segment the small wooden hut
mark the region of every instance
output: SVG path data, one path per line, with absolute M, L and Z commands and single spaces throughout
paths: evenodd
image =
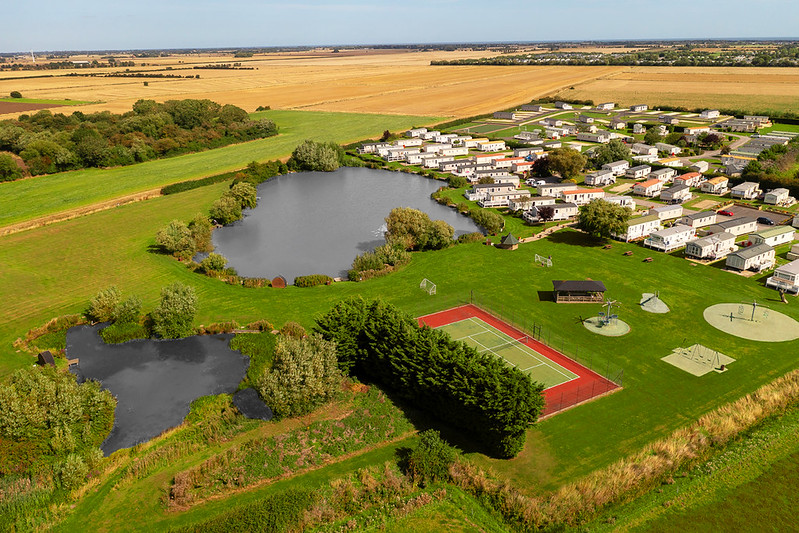
M 514 236 L 510 233 L 501 239 L 501 242 L 496 246 L 502 249 L 513 250 L 517 249 L 519 244 L 519 240 Z

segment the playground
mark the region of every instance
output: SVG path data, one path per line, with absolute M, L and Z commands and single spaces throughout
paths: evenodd
M 733 358 L 700 344 L 695 344 L 687 348 L 679 347 L 674 349 L 671 354 L 660 359 L 695 376 L 700 377 L 712 371 L 719 373 L 725 372 L 729 364 L 735 361 Z
M 620 388 L 617 384 L 611 381 L 475 305 L 468 304 L 451 309 L 420 317 L 418 323 L 447 332 L 454 340 L 460 340 L 482 353 L 489 353 L 504 360 L 509 365 L 515 367 L 531 376 L 534 381 L 544 384 L 546 404 L 544 417 Z
M 706 321 L 712 326 L 726 333 L 745 339 L 764 342 L 777 342 L 790 341 L 799 338 L 799 322 L 788 316 L 756 302 L 756 301 L 741 303 L 724 303 L 711 306 L 704 310 L 703 315 Z

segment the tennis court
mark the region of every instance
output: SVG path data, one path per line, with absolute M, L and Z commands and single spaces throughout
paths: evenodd
M 531 376 L 533 380 L 544 384 L 545 388 L 551 388 L 578 378 L 579 376 L 538 353 L 529 346 L 529 341 L 527 337 L 515 338 L 503 332 L 477 317 L 470 317 L 436 328 L 448 333 L 453 339 L 462 341 L 480 352 L 489 352 L 501 358 L 508 364 L 515 367 Z

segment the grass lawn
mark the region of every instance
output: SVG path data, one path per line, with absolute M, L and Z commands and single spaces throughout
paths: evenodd
M 799 124 L 793 124 L 775 123 L 770 127 L 759 129 L 758 132 L 762 134 L 768 133 L 773 131 L 794 132 L 799 133 Z
M 73 100 L 56 100 L 44 99 L 22 98 L 12 98 L 0 98 L 0 102 L 22 103 L 41 104 L 48 104 L 64 106 L 71 106 L 89 104 L 97 102 Z
M 281 128 L 278 136 L 220 148 L 203 152 L 110 169 L 84 169 L 0 184 L 0 227 L 6 225 L 76 208 L 134 193 L 149 190 L 180 181 L 204 177 L 242 168 L 254 160 L 261 161 L 288 156 L 297 145 L 306 139 L 346 143 L 380 135 L 384 130 L 399 131 L 414 125 L 432 123 L 440 119 L 430 117 L 299 111 L 268 111 L 251 114 L 253 118 L 270 118 Z
M 703 322 L 703 308 L 716 303 L 757 300 L 795 318 L 799 317 L 799 303 L 792 298 L 789 305 L 780 305 L 775 292 L 752 280 L 623 243 L 615 243 L 608 251 L 575 231 L 565 230 L 511 252 L 477 244 L 457 246 L 439 252 L 417 253 L 409 266 L 389 276 L 360 283 L 340 283 L 312 288 L 252 289 L 231 286 L 190 272 L 176 260 L 146 251 L 157 229 L 173 218 L 189 219 L 195 212 L 206 209 L 227 185 L 220 184 L 125 206 L 50 226 L 0 238 L 0 262 L 5 268 L 0 280 L 0 294 L 7 303 L 0 311 L 0 372 L 33 363 L 30 356 L 16 353 L 10 343 L 26 331 L 57 315 L 81 311 L 98 290 L 116 283 L 125 294 L 139 294 L 146 310 L 153 308 L 161 287 L 175 280 L 195 286 L 199 297 L 198 324 L 230 319 L 243 322 L 266 317 L 278 326 L 291 319 L 307 326 L 339 300 L 349 296 L 382 297 L 417 316 L 452 306 L 455 298 L 466 298 L 471 289 L 513 311 L 520 324 L 538 323 L 556 347 L 612 362 L 624 368 L 624 390 L 549 419 L 530 430 L 526 448 L 514 461 L 493 460 L 476 453 L 473 459 L 500 472 L 524 490 L 535 492 L 555 487 L 607 464 L 711 410 L 750 391 L 794 367 L 799 341 L 771 344 L 748 341 L 724 334 Z M 596 304 L 557 304 L 545 300 L 553 279 L 601 279 L 608 288 L 608 296 L 623 303 L 618 314 L 633 330 L 621 338 L 597 337 L 582 326 L 578 318 L 595 315 L 601 308 Z M 736 358 L 728 372 L 696 378 L 659 360 L 675 347 L 700 343 Z M 637 307 L 642 293 L 657 291 L 672 310 L 668 315 L 651 315 Z M 438 284 L 438 295 L 430 296 L 417 288 L 422 277 Z M 554 267 L 546 269 L 532 265 L 535 254 L 552 255 Z M 467 451 L 475 450 L 467 438 L 452 438 Z M 653 263 L 641 263 L 643 255 L 655 257 Z M 635 252 L 632 257 L 622 255 L 627 249 Z

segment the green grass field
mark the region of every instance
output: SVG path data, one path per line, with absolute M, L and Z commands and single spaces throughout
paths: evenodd
M 514 338 L 476 317 L 466 319 L 439 327 L 443 331 L 447 332 L 453 339 L 462 341 L 481 352 L 489 352 L 502 359 L 508 364 L 531 376 L 534 381 L 544 384 L 545 388 L 549 388 L 576 379 L 577 375 L 539 354 L 526 345 L 515 342 L 519 340 Z
M 440 119 L 433 117 L 294 111 L 266 111 L 252 114 L 253 118 L 270 118 L 280 127 L 279 136 L 220 148 L 203 152 L 110 169 L 85 169 L 0 184 L 0 227 L 14 223 L 93 204 L 133 193 L 149 190 L 180 181 L 199 178 L 245 167 L 249 162 L 287 157 L 297 145 L 306 139 L 347 143 L 366 138 L 378 136 L 385 130 L 398 131 L 412 126 L 433 123 Z
M 340 283 L 312 288 L 252 289 L 236 287 L 193 273 L 173 259 L 148 252 L 157 229 L 173 218 L 189 219 L 196 211 L 207 209 L 227 185 L 221 184 L 121 207 L 50 226 L 0 238 L 0 295 L 6 303 L 0 311 L 0 372 L 33 363 L 30 356 L 17 353 L 10 344 L 29 329 L 57 315 L 82 311 L 91 297 L 100 289 L 116 283 L 125 294 L 138 294 L 144 301 L 145 311 L 154 307 L 161 287 L 175 280 L 194 285 L 199 297 L 198 324 L 234 319 L 242 323 L 264 317 L 279 325 L 291 319 L 310 327 L 314 317 L 347 296 L 382 297 L 417 316 L 452 306 L 451 296 L 466 298 L 472 289 L 515 311 L 518 323 L 529 324 L 535 321 L 551 333 L 556 348 L 608 360 L 625 369 L 623 391 L 554 416 L 530 431 L 526 448 L 514 461 L 501 461 L 474 454 L 474 460 L 499 472 L 524 490 L 535 492 L 552 488 L 609 463 L 718 406 L 751 391 L 794 367 L 799 342 L 759 343 L 731 337 L 703 323 L 702 310 L 710 304 L 753 299 L 775 306 L 776 293 L 751 280 L 666 255 L 655 254 L 653 263 L 642 263 L 640 247 L 619 242 L 606 251 L 577 232 L 567 230 L 510 252 L 477 244 L 457 246 L 439 252 L 415 253 L 410 265 L 389 276 L 360 283 Z M 597 337 L 580 325 L 578 317 L 596 315 L 599 305 L 559 305 L 545 300 L 553 279 L 586 279 L 601 279 L 609 289 L 608 296 L 622 302 L 620 317 L 632 327 L 631 333 L 621 338 Z M 738 360 L 726 373 L 694 378 L 659 360 L 677 346 L 697 343 L 720 350 Z M 656 317 L 637 308 L 642 292 L 657 291 L 673 312 Z M 429 296 L 417 287 L 423 277 L 438 284 L 438 295 Z M 534 254 L 552 255 L 554 267 L 546 269 L 534 266 Z M 799 319 L 799 303 L 792 299 L 780 311 Z M 627 250 L 636 251 L 632 258 L 622 255 Z
M 44 99 L 22 98 L 12 98 L 0 98 L 0 102 L 22 103 L 41 104 L 48 104 L 62 106 L 71 106 L 88 104 L 97 102 L 70 100 L 56 100 Z

